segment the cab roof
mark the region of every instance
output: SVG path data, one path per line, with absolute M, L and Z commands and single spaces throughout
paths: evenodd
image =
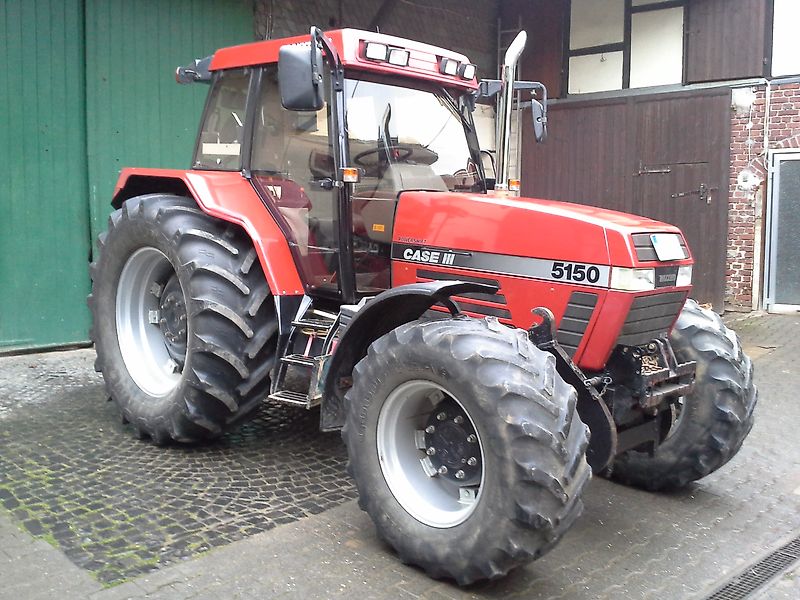
M 409 77 L 437 82 L 446 86 L 473 89 L 478 87 L 477 78 L 464 79 L 458 75 L 448 75 L 441 72 L 440 67 L 442 58 L 456 61 L 461 64 L 468 64 L 469 60 L 465 55 L 435 46 L 402 38 L 374 32 L 352 29 L 341 29 L 325 32 L 325 35 L 336 49 L 345 68 Z M 292 37 L 261 41 L 219 49 L 214 53 L 210 66 L 211 71 L 273 63 L 277 63 L 279 50 L 282 45 L 310 42 L 310 35 Z M 393 65 L 383 61 L 377 61 L 366 58 L 365 54 L 366 44 L 373 42 L 409 51 L 408 66 Z

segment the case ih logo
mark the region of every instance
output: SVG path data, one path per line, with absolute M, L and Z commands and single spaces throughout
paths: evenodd
M 452 265 L 456 256 L 454 253 L 431 250 L 407 248 L 402 253 L 403 259 L 411 261 L 431 264 Z
M 660 267 L 656 269 L 656 287 L 668 287 L 675 286 L 677 281 L 678 267 Z

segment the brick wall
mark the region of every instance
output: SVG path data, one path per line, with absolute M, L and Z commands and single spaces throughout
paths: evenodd
M 749 110 L 733 112 L 731 120 L 731 157 L 726 292 L 726 303 L 730 308 L 748 310 L 754 306 L 754 293 L 761 294 L 759 289 L 754 290 L 754 276 L 763 265 L 756 263 L 756 256 L 760 254 L 762 213 L 767 197 L 767 165 L 764 150 L 766 99 L 766 88 L 758 85 L 755 89 L 755 98 Z M 800 83 L 773 86 L 771 90 L 767 137 L 769 149 L 800 148 Z M 746 170 L 755 177 L 755 184 L 740 184 L 739 175 Z
M 387 11 L 379 27 L 381 32 L 438 45 L 467 55 L 479 68 L 479 77 L 495 78 L 496 71 L 497 2 L 489 0 L 390 0 L 391 9 Z M 317 25 L 324 29 L 350 27 L 367 29 L 385 0 L 307 0 L 301 1 L 255 0 L 255 35 L 261 40 L 269 33 L 275 38 L 306 33 L 311 25 Z

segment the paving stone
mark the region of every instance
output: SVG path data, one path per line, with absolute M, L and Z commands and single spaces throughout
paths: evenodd
M 320 512 L 355 496 L 355 490 L 344 472 L 345 451 L 339 435 L 318 433 L 318 413 L 266 404 L 255 420 L 211 445 L 161 448 L 136 439 L 130 427 L 122 425 L 113 403 L 106 402 L 100 377 L 94 372 L 91 350 L 72 352 L 0 358 L 0 447 L 0 507 L 6 507 L 30 534 L 52 540 L 74 563 L 94 572 L 101 583 L 112 584 L 204 551 Z M 319 489 L 316 473 L 330 474 L 325 489 Z
M 755 428 L 737 456 L 719 471 L 679 493 L 650 494 L 595 478 L 586 490 L 584 514 L 553 552 L 497 581 L 463 588 L 429 579 L 420 570 L 404 566 L 377 536 L 369 518 L 356 507 L 354 489 L 344 473 L 345 452 L 338 436 L 317 433 L 317 414 L 266 405 L 256 421 L 211 446 L 159 448 L 136 440 L 118 421 L 113 405 L 105 402 L 100 381 L 91 370 L 91 351 L 0 358 L 0 506 L 10 512 L 0 516 L 0 570 L 20 558 L 37 567 L 40 579 L 31 596 L 50 590 L 40 575 L 52 566 L 48 554 L 64 552 L 75 572 L 92 572 L 103 584 L 136 579 L 102 591 L 94 581 L 92 600 L 127 598 L 348 597 L 373 598 L 702 598 L 728 578 L 760 558 L 776 541 L 800 534 L 800 404 L 796 400 L 800 321 L 795 317 L 760 316 L 736 321 L 735 327 L 755 360 L 760 396 Z M 798 579 L 796 567 L 760 592 L 762 598 L 795 598 Z M 31 544 L 33 531 L 41 540 Z

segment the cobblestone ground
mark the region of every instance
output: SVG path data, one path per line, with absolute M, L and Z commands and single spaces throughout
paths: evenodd
M 318 434 L 314 417 L 271 407 L 252 426 L 212 447 L 159 449 L 133 439 L 104 400 L 87 352 L 0 360 L 0 493 L 16 524 L 57 546 L 77 565 L 94 571 L 102 582 L 115 582 L 148 568 L 154 570 L 107 590 L 90 581 L 69 597 L 175 599 L 285 597 L 596 599 L 600 598 L 704 598 L 776 548 L 800 535 L 800 406 L 796 392 L 800 380 L 796 358 L 800 350 L 800 318 L 771 316 L 745 319 L 734 323 L 755 363 L 760 395 L 755 427 L 738 455 L 724 468 L 677 494 L 650 494 L 595 478 L 585 493 L 585 513 L 552 553 L 501 580 L 461 589 L 404 566 L 376 537 L 370 520 L 349 498 L 354 494 L 343 473 L 344 452 L 338 437 Z M 800 598 L 797 564 L 757 593 L 759 598 Z M 46 552 L 41 546 L 0 518 L 0 544 L 37 557 Z M 35 589 L 12 578 L 6 596 L 0 585 L 0 598 L 63 597 L 44 584 Z M 51 554 L 30 563 L 55 564 L 61 553 Z M 165 528 L 177 524 L 185 529 L 172 536 Z M 315 483 L 327 491 L 304 496 Z M 281 518 L 295 520 L 264 533 Z M 282 513 L 268 521 L 257 520 L 277 509 Z M 70 564 L 73 580 L 82 572 Z M 277 495 L 279 490 L 292 490 L 286 498 Z M 218 546 L 199 557 L 202 548 Z M 102 505 L 92 513 L 90 501 Z
M 280 406 L 264 406 L 257 419 L 212 445 L 192 447 L 157 447 L 148 441 L 137 440 L 131 427 L 121 424 L 115 405 L 105 400 L 101 378 L 93 370 L 94 353 L 90 350 L 0 358 L 0 503 L 30 533 L 60 548 L 73 563 L 94 573 L 101 583 L 113 584 L 164 565 L 325 510 L 355 496 L 354 488 L 344 474 L 345 452 L 338 434 L 319 434 L 317 413 Z

